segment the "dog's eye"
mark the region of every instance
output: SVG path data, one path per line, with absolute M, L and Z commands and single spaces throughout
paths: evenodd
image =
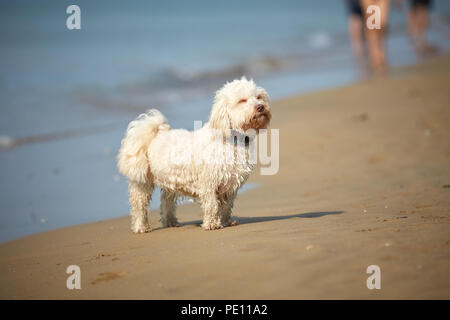
M 246 103 L 247 101 L 247 99 L 241 99 L 238 103 L 238 104 L 242 103 Z
M 257 98 L 257 100 L 259 100 L 263 99 L 263 96 L 262 95 L 258 95 Z

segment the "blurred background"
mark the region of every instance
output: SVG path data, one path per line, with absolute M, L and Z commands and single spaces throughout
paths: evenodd
M 193 128 L 193 120 L 207 120 L 215 91 L 228 81 L 243 75 L 253 78 L 268 91 L 272 99 L 349 84 L 371 75 L 370 63 L 356 60 L 349 38 L 349 5 L 347 1 L 326 0 L 318 1 L 225 1 L 98 1 L 0 0 L 0 241 L 7 241 L 24 235 L 60 227 L 123 216 L 128 213 L 127 183 L 116 169 L 116 155 L 128 122 L 149 108 L 158 108 L 164 113 L 173 127 Z M 430 8 L 427 38 L 434 48 L 429 55 L 418 52 L 408 35 L 409 0 L 390 8 L 386 42 L 387 63 L 391 67 L 413 64 L 427 56 L 448 53 L 450 49 L 450 0 L 435 0 Z M 81 9 L 81 30 L 67 30 L 66 25 L 66 7 L 76 3 Z M 159 195 L 155 193 L 151 208 L 159 207 Z

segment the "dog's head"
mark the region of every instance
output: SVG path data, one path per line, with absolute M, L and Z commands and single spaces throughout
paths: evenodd
M 224 85 L 216 94 L 214 104 L 211 111 L 209 122 L 209 126 L 214 129 L 224 132 L 229 129 L 244 131 L 252 129 L 258 132 L 259 129 L 265 129 L 269 124 L 271 117 L 269 102 L 269 97 L 266 91 L 262 88 L 257 86 L 254 82 L 243 77 L 239 80 L 235 80 Z

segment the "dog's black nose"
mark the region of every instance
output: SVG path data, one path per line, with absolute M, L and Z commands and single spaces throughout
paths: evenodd
M 257 111 L 261 113 L 262 112 L 264 112 L 265 108 L 266 107 L 262 104 L 260 104 L 255 107 Z

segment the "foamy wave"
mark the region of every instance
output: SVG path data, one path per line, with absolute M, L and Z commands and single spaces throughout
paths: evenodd
M 115 128 L 121 127 L 125 124 L 121 123 L 114 123 L 101 126 L 80 129 L 74 130 L 70 130 L 59 132 L 47 133 L 43 134 L 39 134 L 15 138 L 5 135 L 0 136 L 0 149 L 10 149 L 21 145 L 35 143 L 45 142 L 49 141 L 67 139 L 75 137 L 86 136 L 100 133 L 108 131 Z
M 262 77 L 272 73 L 282 71 L 293 65 L 293 62 L 299 60 L 286 57 L 273 57 L 269 56 L 252 59 L 220 68 L 197 70 L 184 67 L 178 68 L 167 68 L 153 73 L 148 77 L 139 81 L 124 84 L 110 89 L 86 87 L 79 88 L 72 93 L 72 98 L 78 102 L 109 109 L 120 109 L 134 112 L 147 109 L 149 105 L 157 107 L 162 107 L 181 102 L 204 97 L 220 87 L 223 83 L 242 76 L 253 77 Z
M 16 144 L 16 139 L 13 138 L 9 136 L 5 135 L 1 135 L 0 138 L 0 149 L 6 149 L 14 147 Z
M 326 48 L 331 46 L 332 44 L 332 40 L 331 36 L 327 33 L 323 32 L 316 32 L 318 33 L 314 33 L 308 37 L 308 44 L 314 48 Z

